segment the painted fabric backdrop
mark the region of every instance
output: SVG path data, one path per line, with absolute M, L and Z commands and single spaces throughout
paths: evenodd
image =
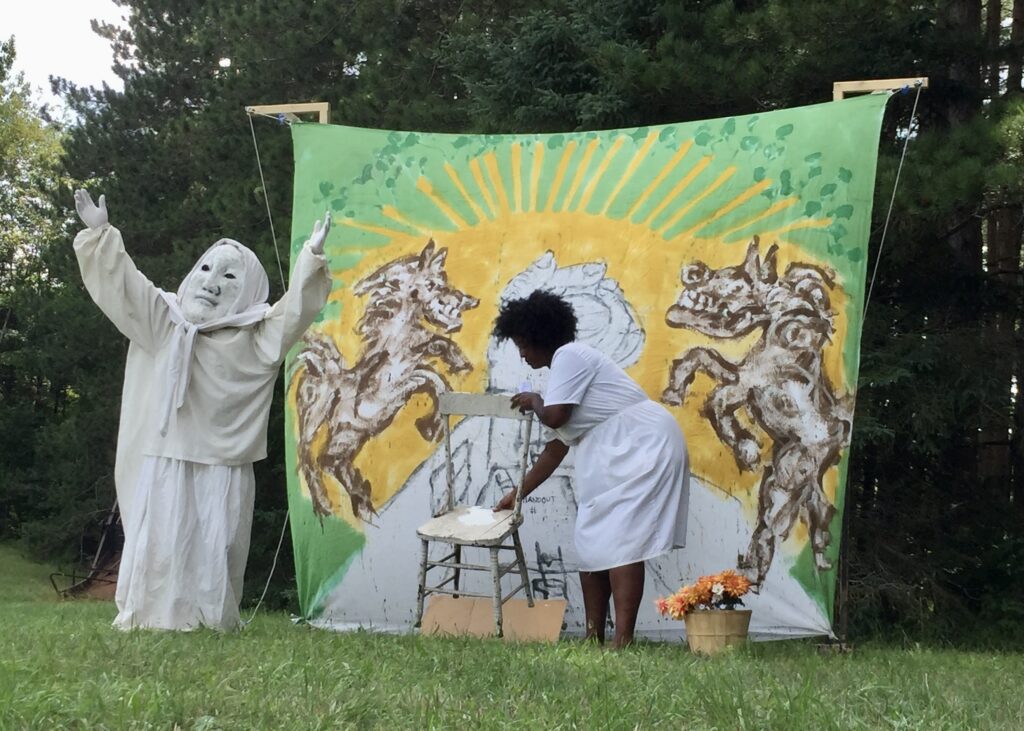
M 287 373 L 289 496 L 301 610 L 311 622 L 334 628 L 408 629 L 414 620 L 418 547 L 415 528 L 432 515 L 444 495 L 443 448 L 435 395 L 446 389 L 513 393 L 526 381 L 542 392 L 547 371 L 530 371 L 510 343 L 494 343 L 489 333 L 500 302 L 544 287 L 570 299 L 580 319 L 580 338 L 607 353 L 678 418 L 687 439 L 693 473 L 687 547 L 651 564 L 638 629 L 649 636 L 682 637 L 681 623 L 658 617 L 653 600 L 702 574 L 737 566 L 760 584 L 750 601 L 754 637 L 829 634 L 858 364 L 868 236 L 880 125 L 887 96 L 874 96 L 756 115 L 656 127 L 546 135 L 439 135 L 315 125 L 294 125 L 295 162 L 293 252 L 300 246 L 311 222 L 330 209 L 334 223 L 327 245 L 335 285 L 328 306 L 290 359 Z M 567 630 L 581 631 L 583 613 L 573 541 L 575 495 L 571 454 L 549 482 L 526 500 L 523 538 L 535 591 L 542 597 L 568 598 Z M 455 425 L 452 442 L 461 499 L 491 506 L 515 481 L 518 425 L 473 417 Z M 480 574 L 476 588 L 487 592 L 487 576 Z

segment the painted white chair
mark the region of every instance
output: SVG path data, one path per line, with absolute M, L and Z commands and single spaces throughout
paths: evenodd
M 508 395 L 496 395 L 450 392 L 439 395 L 439 413 L 443 417 L 446 457 L 446 503 L 438 515 L 418 528 L 417 534 L 421 541 L 421 557 L 418 588 L 416 628 L 421 626 L 426 596 L 430 594 L 492 598 L 497 637 L 502 637 L 502 604 L 520 591 L 525 591 L 529 607 L 534 606 L 533 596 L 518 530 L 521 523 L 522 482 L 527 470 L 533 415 L 520 413 L 511 407 Z M 515 483 L 516 496 L 513 510 L 491 512 L 491 506 L 481 507 L 454 504 L 455 480 L 451 444 L 451 416 L 479 416 L 514 419 L 524 422 L 519 476 Z M 461 571 L 490 571 L 492 594 L 476 594 L 460 591 Z M 490 559 L 487 565 L 462 562 L 462 547 L 476 547 L 488 550 Z M 503 597 L 500 578 L 513 571 L 518 571 L 522 582 Z M 451 547 L 451 553 L 437 560 L 429 559 L 430 542 L 446 543 Z M 428 573 L 434 568 L 451 569 L 451 574 L 435 585 L 427 585 Z M 506 564 L 498 560 L 501 550 L 513 551 L 513 559 Z

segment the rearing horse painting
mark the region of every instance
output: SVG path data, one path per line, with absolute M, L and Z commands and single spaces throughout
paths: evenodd
M 762 261 L 756 236 L 749 244 L 743 263 L 715 270 L 698 261 L 682 267 L 681 280 L 685 288 L 667 312 L 666 321 L 670 327 L 690 329 L 717 339 L 739 339 L 760 328 L 763 334 L 739 362 L 731 362 L 714 349 L 700 346 L 686 351 L 672 363 L 669 382 L 660 399 L 666 404 L 681 405 L 697 373 L 707 374 L 717 383 L 700 410 L 721 441 L 730 449 L 740 470 L 761 471 L 756 525 L 746 553 L 738 558 L 738 565 L 760 586 L 771 565 L 777 542 L 786 539 L 799 519 L 807 526 L 816 568 L 820 571 L 832 567 L 825 553 L 830 543 L 829 525 L 836 511 L 823 490 L 825 472 L 839 462 L 841 450 L 849 443 L 852 425 L 852 401 L 838 396 L 822 366 L 822 354 L 834 331 L 829 291 L 836 286 L 831 272 L 808 264 L 792 262 L 781 277 L 777 273 L 776 246 L 769 248 Z M 756 436 L 736 415 L 743 410 L 762 434 Z M 762 439 L 770 439 L 770 462 L 762 466 Z
M 325 474 L 332 476 L 349 497 L 353 515 L 364 520 L 376 513 L 372 498 L 372 486 L 353 462 L 367 441 L 385 430 L 414 395 L 427 394 L 433 403 L 430 412 L 415 421 L 422 439 L 436 442 L 442 429 L 437 410 L 437 394 L 451 389 L 437 362 L 453 374 L 472 370 L 471 362 L 449 335 L 462 329 L 462 311 L 477 307 L 479 300 L 449 286 L 445 266 L 447 248 L 437 249 L 432 239 L 421 252 L 391 260 L 354 284 L 353 294 L 369 299 L 356 329 L 362 341 L 361 353 L 352 367 L 347 367 L 334 339 L 319 332 L 307 334 L 296 371 L 299 463 L 315 512 L 322 517 L 335 512 L 324 480 Z

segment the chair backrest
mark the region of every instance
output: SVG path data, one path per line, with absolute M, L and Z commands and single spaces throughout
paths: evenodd
M 532 414 L 522 414 L 511 406 L 509 395 L 459 392 L 446 392 L 439 395 L 439 411 L 441 415 L 487 416 L 528 420 L 532 418 Z
M 517 523 L 521 517 L 522 483 L 527 471 L 533 420 L 533 413 L 522 414 L 511 406 L 509 395 L 456 392 L 440 393 L 438 399 L 438 409 L 443 418 L 446 454 L 446 478 L 447 484 L 446 505 L 449 510 L 454 506 L 454 467 L 452 458 L 450 416 L 479 416 L 514 419 L 525 423 L 525 431 L 520 452 L 520 473 L 515 486 L 516 496 L 514 511 L 514 519 Z

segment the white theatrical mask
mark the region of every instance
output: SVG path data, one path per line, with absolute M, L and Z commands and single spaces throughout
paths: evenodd
M 227 243 L 213 248 L 206 253 L 185 281 L 179 294 L 179 304 L 182 312 L 186 319 L 194 324 L 201 324 L 219 319 L 230 314 L 245 285 L 246 273 L 242 256 L 236 248 Z

